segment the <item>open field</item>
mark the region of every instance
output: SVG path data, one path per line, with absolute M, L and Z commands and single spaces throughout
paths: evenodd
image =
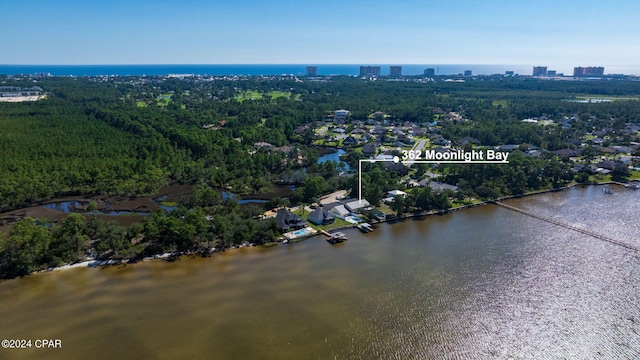
M 260 92 L 253 90 L 247 90 L 249 91 L 244 91 L 237 95 L 235 99 L 241 102 L 245 100 L 258 100 L 262 99 L 264 94 Z M 270 91 L 266 93 L 272 100 L 274 100 L 281 97 L 285 97 L 289 98 L 292 94 L 290 92 L 274 91 Z M 299 99 L 300 94 L 295 95 L 295 99 Z
M 37 96 L 28 96 L 8 97 L 0 97 L 0 102 L 18 102 L 37 101 L 43 99 L 47 96 L 44 95 L 41 95 Z

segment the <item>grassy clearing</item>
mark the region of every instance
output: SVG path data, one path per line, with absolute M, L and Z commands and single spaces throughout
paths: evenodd
M 254 90 L 249 90 L 239 93 L 241 94 L 236 95 L 235 99 L 241 102 L 247 100 L 259 100 L 263 98 L 264 94 Z M 270 91 L 265 94 L 273 100 L 282 97 L 291 98 L 291 92 L 274 91 Z M 300 98 L 300 94 L 296 94 L 294 97 L 296 100 Z
M 159 106 L 163 107 L 167 106 L 170 102 L 171 100 L 172 94 L 163 94 L 159 96 L 158 96 L 156 100 L 156 104 Z
M 640 100 L 640 97 L 619 96 L 607 95 L 578 95 L 574 98 L 581 100 L 598 99 L 600 99 L 614 101 L 619 101 Z
M 146 102 L 142 101 L 136 101 L 136 106 L 140 108 L 143 108 L 148 106 L 148 104 Z
M 631 173 L 631 177 L 630 175 L 629 180 L 640 180 L 640 171 L 632 170 Z
M 493 101 L 492 102 L 492 106 L 497 107 L 501 107 L 506 108 L 508 107 L 508 103 L 507 100 L 495 100 Z

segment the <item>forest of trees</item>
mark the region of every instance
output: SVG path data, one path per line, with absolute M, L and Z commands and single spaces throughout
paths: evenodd
M 38 79 L 48 98 L 36 102 L 0 103 L 0 211 L 5 212 L 64 196 L 105 194 L 148 197 L 170 182 L 196 184 L 188 202 L 169 214 L 161 210 L 150 215 L 143 223 L 127 227 L 99 221 L 89 215 L 71 214 L 64 221 L 54 224 L 45 219 L 24 218 L 16 223 L 9 233 L 0 234 L 0 278 L 21 275 L 43 268 L 80 260 L 89 252 L 100 258 L 135 259 L 163 251 L 184 251 L 251 242 L 261 245 L 278 237 L 274 222 L 255 219 L 261 208 L 242 207 L 232 200 L 222 200 L 215 188 L 229 189 L 238 194 L 260 193 L 277 183 L 295 183 L 296 189 L 288 199 L 275 199 L 270 205 L 309 203 L 321 195 L 337 189 L 350 189 L 355 196 L 356 177 L 340 176 L 333 163 L 315 164 L 318 154 L 312 146 L 314 124 L 337 109 L 350 109 L 352 119 L 364 119 L 377 110 L 391 115 L 394 121 L 429 125 L 438 119 L 437 113 L 455 111 L 471 121 L 438 123 L 438 133 L 455 143 L 470 137 L 478 142 L 473 146 L 494 146 L 504 144 L 531 144 L 548 151 L 571 147 L 569 140 L 605 126 L 620 132 L 627 123 L 639 121 L 640 100 L 592 104 L 564 101 L 580 95 L 639 96 L 640 83 L 632 81 L 578 81 L 554 82 L 531 79 L 488 77 L 462 83 L 438 81 L 429 83 L 369 81 L 344 76 L 321 82 L 297 81 L 286 79 L 245 78 L 238 80 L 165 79 L 160 77 L 72 78 L 57 77 Z M 448 208 L 453 196 L 487 199 L 565 185 L 574 179 L 569 163 L 555 156 L 530 158 L 517 151 L 512 154 L 509 165 L 449 166 L 440 168 L 446 181 L 459 186 L 459 194 L 437 194 L 428 189 L 413 189 L 407 199 L 391 204 L 396 213 Z M 371 165 L 363 175 L 367 198 L 378 204 L 384 193 L 399 186 L 399 176 Z M 558 126 L 539 126 L 523 123 L 521 119 L 543 115 L 557 122 L 568 115 L 578 118 L 569 128 Z M 277 146 L 291 145 L 289 152 L 254 150 L 255 142 L 267 142 Z M 3 86 L 31 86 L 31 80 L 0 77 Z M 247 90 L 264 94 L 260 99 L 239 101 L 234 97 Z M 355 152 L 348 155 L 353 169 L 363 154 Z M 291 95 L 271 98 L 268 94 L 274 90 Z M 168 103 L 157 102 L 159 96 L 170 96 Z M 624 169 L 617 169 L 614 175 L 625 178 Z M 309 127 L 302 133 L 295 131 L 302 125 Z

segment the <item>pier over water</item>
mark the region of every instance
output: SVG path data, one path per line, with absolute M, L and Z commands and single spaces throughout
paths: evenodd
M 499 206 L 543 221 L 559 226 L 594 237 L 628 249 L 640 252 L 640 247 L 635 246 L 612 238 L 604 235 L 600 234 L 581 228 L 549 218 L 538 215 L 528 211 L 505 204 L 499 201 L 495 201 L 494 203 Z

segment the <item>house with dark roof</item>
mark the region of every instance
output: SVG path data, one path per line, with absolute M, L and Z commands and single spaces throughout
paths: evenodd
M 436 193 L 440 193 L 446 190 L 450 190 L 454 192 L 458 191 L 458 187 L 456 186 L 440 182 L 432 181 L 427 178 L 419 182 L 420 186 L 423 187 L 427 186 L 431 188 Z
M 562 158 L 566 158 L 578 156 L 577 152 L 575 150 L 567 148 L 563 149 L 555 150 L 554 152 L 555 154 Z
M 616 163 L 613 161 L 609 160 L 605 160 L 596 164 L 597 167 L 609 170 L 614 170 L 616 166 Z
M 377 146 L 375 143 L 371 142 L 366 144 L 362 147 L 362 150 L 363 154 L 368 156 L 375 155 L 377 150 Z
M 333 223 L 335 220 L 335 215 L 328 211 L 322 208 L 317 208 L 308 215 L 307 220 L 313 224 L 318 225 L 325 225 Z
M 508 144 L 504 145 L 500 145 L 498 148 L 499 151 L 505 151 L 510 152 L 518 149 L 519 147 L 519 145 L 511 144 Z
M 284 209 L 279 209 L 276 215 L 276 221 L 281 231 L 284 232 L 301 229 L 307 226 L 307 222 L 297 215 L 289 211 Z
M 344 139 L 342 144 L 345 146 L 351 146 L 356 145 L 358 144 L 358 140 L 354 137 L 353 136 L 349 136 Z
M 384 162 L 383 165 L 386 171 L 391 171 L 395 172 L 400 176 L 404 176 L 408 175 L 409 171 L 409 168 L 403 164 L 399 162 L 398 163 L 392 162 Z

